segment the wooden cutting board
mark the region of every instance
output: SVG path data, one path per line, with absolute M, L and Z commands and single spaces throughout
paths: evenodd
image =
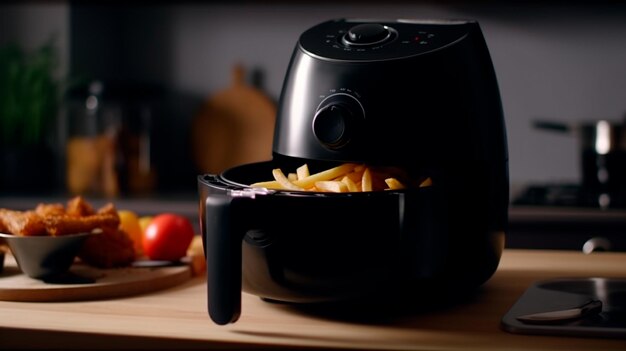
M 243 66 L 235 65 L 233 69 L 231 86 L 214 94 L 205 102 L 193 121 L 192 126 L 192 134 L 195 164 L 200 172 L 217 174 L 229 168 L 243 164 L 268 160 L 272 157 L 271 153 L 273 137 L 275 117 L 277 109 L 274 101 L 261 90 L 250 85 L 245 82 L 245 74 Z
M 28 302 L 52 302 L 90 300 L 107 299 L 135 295 L 152 292 L 168 288 L 183 283 L 192 277 L 191 268 L 187 265 L 182 265 L 162 267 L 131 267 L 112 269 L 100 269 L 76 262 L 70 269 L 67 279 L 54 283 L 46 283 L 40 280 L 31 278 L 22 273 L 12 255 L 6 256 L 4 269 L 0 275 L 0 300 Z

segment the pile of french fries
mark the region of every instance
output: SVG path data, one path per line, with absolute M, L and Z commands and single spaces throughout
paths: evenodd
M 296 169 L 296 173 L 288 173 L 286 176 L 280 168 L 276 168 L 272 170 L 274 180 L 259 182 L 250 185 L 253 187 L 261 187 L 270 189 L 298 191 L 330 192 L 339 193 L 405 189 L 407 187 L 405 183 L 385 172 L 380 171 L 362 164 L 349 163 L 345 163 L 340 165 L 314 174 L 310 174 L 308 165 L 304 164 Z M 427 178 L 418 185 L 421 187 L 433 185 L 431 179 Z

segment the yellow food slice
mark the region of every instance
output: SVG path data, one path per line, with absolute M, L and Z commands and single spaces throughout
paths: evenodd
M 120 229 L 127 233 L 130 238 L 133 242 L 134 249 L 137 257 L 141 256 L 143 252 L 143 246 L 142 242 L 143 232 L 140 226 L 139 221 L 139 217 L 136 212 L 128 210 L 117 210 L 120 221 L 119 228 Z

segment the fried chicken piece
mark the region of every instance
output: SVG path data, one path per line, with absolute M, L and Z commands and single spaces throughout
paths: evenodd
M 40 203 L 34 210 L 26 211 L 17 211 L 5 209 L 0 209 L 0 232 L 7 232 L 16 235 L 50 235 L 55 236 L 94 231 L 99 228 L 103 233 L 88 237 L 78 255 L 81 260 L 90 265 L 101 268 L 108 268 L 129 266 L 135 260 L 136 254 L 132 240 L 126 232 L 119 229 L 120 219 L 117 210 L 113 204 L 109 203 L 102 207 L 96 212 L 93 207 L 81 197 L 77 196 L 69 201 L 66 208 L 61 204 L 48 204 Z
M 118 212 L 116 208 L 112 203 L 109 203 L 105 205 L 98 210 L 97 214 L 104 215 L 111 215 L 118 216 Z
M 68 201 L 66 212 L 69 215 L 79 217 L 94 215 L 96 213 L 94 209 L 82 196 L 77 196 Z
M 46 235 L 46 227 L 41 217 L 34 211 L 17 211 L 4 209 L 0 209 L 0 227 L 3 227 L 8 232 L 15 235 L 31 236 Z
M 40 204 L 37 208 L 42 215 L 46 230 L 49 235 L 56 236 L 84 232 L 90 232 L 98 228 L 102 229 L 109 228 L 115 229 L 119 227 L 120 219 L 115 207 L 111 202 L 101 208 L 96 212 L 90 204 L 81 197 L 78 196 L 68 201 L 67 210 L 63 209 L 63 206 L 59 204 L 48 205 Z
M 9 233 L 9 231 L 8 226 L 6 226 L 3 219 L 2 214 L 3 211 L 7 211 L 4 209 L 0 209 L 0 233 Z
M 130 265 L 135 259 L 135 252 L 132 240 L 125 231 L 114 228 L 104 228 L 102 233 L 98 235 L 90 236 L 85 242 L 78 255 L 81 260 L 90 265 L 100 268 L 104 268 L 125 267 Z
M 58 215 L 62 215 L 66 214 L 66 211 L 64 206 L 60 203 L 51 204 L 39 203 L 35 209 L 35 212 L 42 217 Z
M 55 216 L 44 217 L 45 229 L 49 235 L 55 236 L 86 232 L 90 232 L 98 228 L 105 230 L 106 229 L 118 229 L 120 221 L 118 214 L 104 213 L 106 214 L 97 214 L 81 217 L 77 217 L 69 215 Z

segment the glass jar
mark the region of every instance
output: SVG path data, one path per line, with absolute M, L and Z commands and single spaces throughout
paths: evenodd
M 67 190 L 73 195 L 81 195 L 115 197 L 120 194 L 119 178 L 117 172 L 118 156 L 117 158 L 118 139 L 121 128 L 122 115 L 121 106 L 115 102 L 106 102 L 103 97 L 104 87 L 103 82 L 95 81 L 89 84 L 87 95 L 83 100 L 79 98 L 69 102 L 68 107 L 68 135 L 66 145 L 66 182 Z

